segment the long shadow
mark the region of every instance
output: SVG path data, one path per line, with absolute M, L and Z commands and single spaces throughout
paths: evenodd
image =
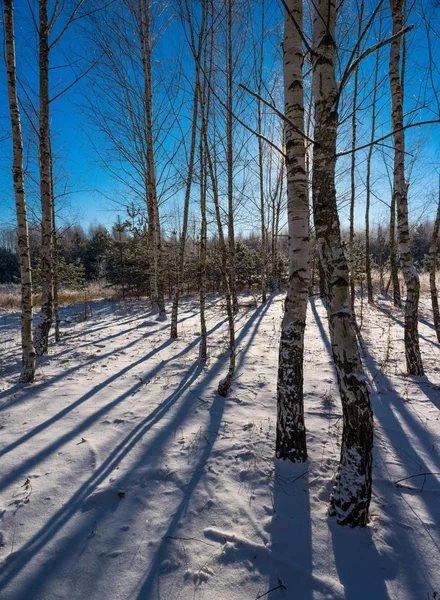
M 18 552 L 10 554 L 0 568 L 0 590 L 13 579 L 23 568 L 66 524 L 80 507 L 85 500 L 115 469 L 123 459 L 144 436 L 168 411 L 171 407 L 198 377 L 201 371 L 201 367 L 197 360 L 188 371 L 176 390 L 144 419 L 136 425 L 124 439 L 116 447 L 93 474 L 80 487 L 63 507 L 58 510 L 48 521 Z M 30 595 L 23 594 L 23 598 L 35 597 L 36 590 L 33 583 L 29 591 Z M 69 545 L 73 544 L 73 540 L 69 539 Z
M 425 395 L 438 410 L 440 410 L 440 395 L 439 386 L 432 383 L 426 375 L 422 377 L 415 377 L 410 379 L 419 386 L 421 390 Z
M 379 305 L 375 305 L 375 308 L 390 318 L 396 323 L 399 324 L 403 330 L 405 326 L 403 321 L 391 313 L 391 311 Z M 419 338 L 423 339 L 425 341 L 430 344 L 438 347 L 439 343 L 435 340 L 432 340 L 423 335 L 419 333 Z M 423 323 L 423 319 L 419 319 L 419 322 Z
M 181 519 L 188 507 L 193 494 L 202 478 L 205 474 L 205 468 L 218 434 L 223 414 L 225 402 L 224 398 L 216 395 L 210 409 L 209 414 L 208 429 L 210 433 L 210 443 L 205 446 L 195 466 L 193 475 L 185 488 L 183 497 L 178 506 L 159 545 L 147 575 L 137 594 L 138 600 L 143 600 L 152 597 L 153 586 L 157 576 L 157 586 L 161 585 L 158 573 L 160 566 L 167 557 L 169 549 L 169 536 L 173 535 Z
M 424 325 L 435 331 L 435 327 L 433 323 L 429 321 L 424 317 L 419 317 L 419 322 Z
M 127 334 L 136 332 L 136 331 L 152 325 L 157 325 L 157 323 L 143 320 L 142 322 L 134 327 L 129 328 L 104 337 L 99 338 L 99 343 L 101 344 L 110 341 Z M 73 348 L 68 348 L 46 356 L 49 359 L 59 358 L 62 356 L 71 352 Z M 88 346 L 92 346 L 97 342 L 96 341 L 84 342 L 83 344 L 75 346 L 75 351 Z M 159 333 L 164 330 L 169 329 L 169 325 L 165 324 L 152 330 L 152 333 Z M 78 337 L 92 333 L 97 330 L 86 330 L 79 333 L 77 337 Z M 194 313 L 180 320 L 179 323 L 184 322 L 185 320 L 193 318 L 198 313 L 194 311 Z M 99 360 L 109 355 L 108 353 L 97 358 Z M 139 321 L 139 317 L 128 321 L 131 322 Z M 72 338 L 70 335 L 68 339 L 69 343 Z M 102 329 L 108 328 L 108 324 L 107 327 L 103 327 Z M 122 323 L 125 325 L 128 323 Z M 140 341 L 143 338 L 139 338 Z
M 411 569 L 411 556 L 417 553 L 413 538 L 403 526 L 394 540 L 394 554 L 386 556 L 380 555 L 369 528 L 359 531 L 347 531 L 329 520 L 329 527 L 331 532 L 336 565 L 340 579 L 344 586 L 347 599 L 360 600 L 375 598 L 389 598 L 385 583 L 386 579 L 392 580 L 401 568 L 400 561 L 406 561 L 409 568 L 405 574 L 408 590 L 412 590 L 413 598 L 420 597 L 426 583 L 418 569 Z M 426 431 L 422 431 L 411 415 L 405 414 L 406 408 L 388 377 L 382 373 L 381 378 L 388 397 L 384 402 L 380 396 L 378 379 L 376 382 L 376 394 L 372 395 L 375 419 L 393 426 L 392 432 L 401 434 L 408 447 L 406 452 L 401 445 L 395 447 L 402 451 L 408 456 L 415 455 L 415 460 L 423 466 L 423 461 L 414 447 L 410 446 L 406 434 L 391 408 L 392 406 L 399 410 L 411 429 L 419 429 L 417 434 L 421 444 L 425 446 L 425 440 L 420 438 L 426 436 Z M 365 348 L 365 365 L 371 375 L 377 372 L 378 366 Z M 314 315 L 325 344 L 329 348 L 328 337 L 315 306 Z M 385 462 L 376 443 L 373 453 L 375 469 Z M 370 577 L 366 578 L 362 577 L 364 564 L 369 564 Z M 400 509 L 396 509 L 398 522 Z M 392 440 L 388 433 L 390 444 L 394 445 Z M 389 496 L 389 486 L 385 492 Z M 413 563 L 417 564 L 417 556 Z M 402 495 L 396 491 L 396 495 Z
M 157 455 L 158 447 L 164 447 L 173 433 L 185 420 L 208 382 L 217 376 L 226 363 L 227 358 L 223 355 L 205 374 L 194 390 L 188 390 L 202 371 L 202 367 L 196 362 L 187 374 L 184 380 L 174 392 L 131 431 L 95 472 L 79 489 L 71 498 L 17 553 L 10 555 L 4 565 L 0 567 L 0 589 L 18 575 L 22 570 L 35 556 L 69 521 L 84 501 L 96 488 L 117 466 L 128 453 L 160 419 L 164 417 L 175 402 L 187 391 L 187 396 L 178 410 L 166 427 L 160 429 L 156 436 L 150 441 L 149 450 L 140 457 L 127 474 L 120 485 L 130 478 L 132 472 L 142 465 L 148 464 L 149 455 L 153 450 Z M 86 529 L 90 530 L 88 524 L 77 535 L 73 541 L 70 537 L 64 544 L 65 548 L 57 548 L 57 558 L 52 560 L 50 570 L 35 575 L 33 579 L 24 584 L 25 588 L 16 598 L 38 597 L 38 592 L 50 578 L 51 573 L 59 571 L 60 565 L 70 557 L 75 542 L 84 541 Z M 217 436 L 225 401 L 216 396 L 211 412 L 210 434 Z M 212 447 L 211 443 L 203 453 L 196 471 L 192 479 L 193 487 L 188 487 L 185 497 L 188 501 L 200 478 L 199 471 L 206 462 Z M 263 307 L 259 308 L 254 313 L 237 338 L 237 344 L 245 336 Z M 105 514 L 104 508 L 102 515 L 94 515 L 96 523 Z
M 104 415 L 141 387 L 142 383 L 138 381 L 123 394 L 85 419 L 69 432 L 60 437 L 38 453 L 25 461 L 20 465 L 14 467 L 14 472 L 7 476 L 0 479 L 0 487 L 9 485 L 53 452 L 72 439 L 78 436 Z M 0 457 L 8 453 L 58 421 L 80 405 L 87 401 L 120 377 L 158 353 L 173 343 L 172 339 L 168 339 L 163 344 L 134 363 L 129 364 L 123 369 L 92 389 L 76 401 L 55 415 L 0 451 Z M 186 354 L 199 343 L 198 337 L 178 354 L 169 359 L 163 361 L 144 375 L 143 379 L 150 379 L 154 377 L 171 361 L 181 357 Z M 210 335 L 223 324 L 223 319 L 208 331 Z
M 137 600 L 144 600 L 151 597 L 154 583 L 157 577 L 157 583 L 159 587 L 159 569 L 168 555 L 169 542 L 168 538 L 173 535 L 185 511 L 196 488 L 204 474 L 204 470 L 217 438 L 224 410 L 224 399 L 216 395 L 210 410 L 209 423 L 207 429 L 212 437 L 202 452 L 195 468 L 194 473 L 185 489 L 184 496 L 173 516 L 152 561 L 145 580 L 137 594 Z M 258 307 L 242 328 L 236 340 L 238 345 L 247 334 L 253 325 L 253 330 L 247 343 L 240 351 L 236 367 L 236 373 L 244 360 L 245 355 L 251 344 L 258 330 L 260 323 L 270 306 L 270 302 Z M 217 362 L 217 371 L 223 366 L 224 360 Z M 204 384 L 202 381 L 196 388 L 203 389 Z
M 100 354 L 80 364 L 63 371 L 47 380 L 37 384 L 26 384 L 25 388 L 23 384 L 17 384 L 11 388 L 0 393 L 0 399 L 13 395 L 19 391 L 24 391 L 21 395 L 10 401 L 6 401 L 0 405 L 0 412 L 25 401 L 41 389 L 62 379 L 69 376 L 84 367 L 88 367 L 113 356 L 115 352 L 114 349 L 102 354 Z M 143 338 L 137 338 L 118 348 L 116 352 L 121 352 L 126 350 L 143 341 Z M 212 332 L 227 319 L 224 319 L 210 331 Z M 135 366 L 147 358 L 144 357 L 131 366 Z M 168 327 L 164 326 L 154 332 L 158 332 Z M 175 342 L 175 340 L 169 340 L 164 344 L 168 345 L 168 342 Z M 197 340 L 191 343 L 192 345 L 198 343 Z M 155 350 L 160 351 L 162 346 Z
M 385 581 L 394 579 L 399 569 L 398 561 L 381 554 L 373 539 L 371 528 L 367 527 L 361 530 L 347 530 L 338 525 L 334 521 L 329 519 L 329 527 L 331 534 L 336 567 L 340 582 L 344 588 L 344 597 L 348 600 L 395 600 L 388 593 Z M 365 568 L 368 564 L 368 576 L 365 578 Z
M 285 587 L 270 593 L 270 597 L 274 599 L 281 598 L 290 599 L 313 600 L 314 591 L 322 592 L 327 598 L 330 591 L 324 581 L 320 580 L 313 576 L 312 547 L 312 529 L 308 469 L 308 463 L 294 464 L 274 458 L 275 466 L 273 488 L 273 515 L 269 530 L 271 537 L 271 563 L 268 567 L 269 573 L 268 590 L 274 589 L 282 583 Z
M 106 359 L 114 354 L 114 349 L 106 353 L 101 354 L 86 362 L 70 368 L 55 376 L 38 384 L 22 384 L 18 383 L 6 390 L 0 393 L 0 399 L 15 395 L 18 392 L 23 392 L 21 395 L 10 402 L 3 403 L 0 407 L 0 411 L 8 409 L 13 405 L 18 404 L 26 400 L 29 396 L 33 396 L 35 392 L 49 383 L 53 383 L 65 377 L 70 375 L 84 367 Z M 99 339 L 100 343 L 111 340 L 134 331 L 146 327 L 144 322 L 133 328 L 127 329 Z M 55 359 L 71 352 L 71 348 L 66 349 L 43 357 L 39 359 L 40 363 L 47 359 Z M 124 351 L 143 340 L 139 338 L 118 349 L 118 351 Z M 186 317 L 179 319 L 179 324 L 197 315 L 197 311 L 193 312 L 189 309 L 183 312 L 192 312 L 192 314 Z M 154 333 L 158 333 L 169 328 L 169 324 L 166 324 L 154 329 Z M 93 345 L 94 342 L 86 342 L 80 346 L 76 346 L 75 350 L 88 346 Z M 10 371 L 16 371 L 21 362 L 18 359 Z M 90 329 L 78 334 L 78 337 L 90 333 Z M 131 322 L 138 320 L 140 317 L 128 321 Z M 69 340 L 73 338 L 69 337 Z

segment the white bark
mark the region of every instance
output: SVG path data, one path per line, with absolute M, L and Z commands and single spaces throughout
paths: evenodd
M 154 150 L 153 119 L 153 92 L 152 83 L 150 13 L 150 0 L 138 0 L 139 32 L 144 79 L 144 98 L 146 118 L 146 140 L 147 144 L 146 155 L 147 164 L 146 185 L 147 206 L 149 222 L 149 232 L 151 259 L 150 281 L 152 305 L 158 310 L 160 320 L 166 318 L 163 290 L 162 243 L 160 225 L 160 219 L 156 179 L 156 170 Z
M 432 236 L 430 252 L 430 288 L 432 305 L 434 326 L 435 328 L 437 339 L 440 343 L 440 316 L 436 280 L 437 258 L 437 246 L 440 228 L 440 178 L 439 181 L 439 194 L 437 210 Z
M 42 215 L 41 229 L 42 233 L 42 238 L 40 255 L 41 259 L 41 284 L 42 292 L 41 307 L 38 325 L 35 331 L 34 340 L 37 355 L 47 354 L 49 333 L 51 327 L 53 315 L 53 224 L 52 220 L 53 202 L 51 184 L 52 161 L 50 139 L 49 102 L 49 43 L 48 0 L 39 0 L 39 153 L 40 175 L 40 188 Z
M 25 383 L 33 382 L 35 373 L 35 354 L 32 331 L 33 306 L 32 301 L 32 281 L 27 217 L 23 165 L 23 145 L 17 89 L 15 44 L 13 6 L 13 0 L 5 0 L 4 7 L 4 21 L 8 96 L 13 143 L 13 162 L 12 169 L 17 219 L 17 230 L 21 285 L 21 310 L 22 314 L 21 327 L 22 351 L 22 369 L 19 381 Z
M 335 75 L 336 47 L 335 37 L 336 15 L 336 0 L 317 0 L 313 20 L 313 70 L 312 91 L 315 102 L 315 119 L 312 187 L 316 236 L 327 285 L 327 306 L 331 344 L 343 411 L 343 428 L 340 463 L 331 498 L 330 514 L 335 516 L 339 525 L 366 526 L 368 519 L 368 513 L 371 496 L 371 480 L 373 433 L 373 419 L 368 390 L 357 345 L 355 328 L 350 305 L 349 282 L 349 271 L 341 240 L 339 220 L 336 201 L 335 175 L 338 116 L 336 106 L 338 93 Z
M 390 61 L 390 77 L 392 112 L 392 127 L 394 136 L 393 200 L 397 209 L 398 233 L 398 244 L 401 266 L 407 290 L 407 296 L 405 306 L 405 330 L 404 335 L 406 360 L 408 373 L 414 375 L 423 375 L 423 367 L 420 350 L 418 331 L 418 307 L 420 291 L 419 277 L 414 265 L 410 248 L 408 216 L 408 185 L 405 179 L 405 133 L 403 129 L 403 89 L 402 84 L 404 63 L 401 71 L 401 38 L 398 37 L 391 42 Z M 396 34 L 403 29 L 404 21 L 404 0 L 390 0 L 390 4 L 393 21 L 393 34 Z
M 301 36 L 293 25 L 291 14 L 302 28 L 302 0 L 286 0 L 290 14 L 285 11 L 284 60 L 284 91 L 285 115 L 290 119 L 285 125 L 285 141 L 288 207 L 289 245 L 289 281 L 281 332 L 277 392 L 277 405 L 278 409 L 276 451 L 277 456 L 295 462 L 305 461 L 307 457 L 304 417 L 303 394 L 303 369 L 304 339 L 309 287 L 309 210 L 307 190 L 306 151 L 303 134 L 297 132 L 304 131 L 303 57 Z
M 227 85 L 227 98 L 226 103 L 227 107 L 226 118 L 226 150 L 227 172 L 228 219 L 229 280 L 234 313 L 238 312 L 238 302 L 236 286 L 235 247 L 234 214 L 234 190 L 233 173 L 234 169 L 233 160 L 233 78 L 234 74 L 233 57 L 232 4 L 234 0 L 227 0 L 227 36 L 226 34 L 227 46 L 226 50 L 227 58 L 227 67 L 226 71 Z

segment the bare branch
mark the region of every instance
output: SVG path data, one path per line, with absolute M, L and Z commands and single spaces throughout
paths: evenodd
M 306 140 L 312 144 L 315 144 L 314 140 L 308 137 L 304 132 L 297 128 L 289 118 L 280 111 L 272 104 L 255 92 L 251 90 L 245 85 L 240 83 L 238 86 L 259 100 L 264 104 L 270 108 L 282 119 L 286 122 L 298 133 Z
M 378 144 L 384 140 L 400 132 L 411 128 L 425 125 L 436 124 L 440 123 L 440 119 L 434 119 L 436 120 L 431 120 L 414 123 L 406 125 L 391 132 L 382 137 L 377 139 L 372 142 L 365 144 L 354 149 L 340 152 L 335 155 L 338 157 L 349 155 L 353 153 L 370 147 L 370 146 Z

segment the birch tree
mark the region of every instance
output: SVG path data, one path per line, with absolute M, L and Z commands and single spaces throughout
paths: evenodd
M 365 262 L 367 290 L 368 303 L 372 305 L 374 302 L 372 278 L 371 263 L 370 238 L 370 217 L 371 195 L 371 168 L 376 130 L 378 81 L 379 73 L 379 63 L 380 51 L 376 50 L 373 85 L 372 110 L 371 117 L 371 144 L 368 150 L 366 168 L 366 193 L 365 216 Z M 379 29 L 379 39 L 381 32 L 381 26 Z
M 233 146 L 234 142 L 233 135 L 233 83 L 234 71 L 233 48 L 233 0 L 227 0 L 226 23 L 226 104 L 227 108 L 226 113 L 226 152 L 227 174 L 228 219 L 229 278 L 234 313 L 238 312 L 238 302 L 236 284 L 235 249 L 234 210 L 234 157 Z
M 433 229 L 430 250 L 430 289 L 434 323 L 437 339 L 440 343 L 440 316 L 438 300 L 438 296 L 436 282 L 437 260 L 437 247 L 440 228 L 440 177 L 439 179 L 438 202 L 436 216 Z
M 157 308 L 159 320 L 166 318 L 163 290 L 162 242 L 160 226 L 159 206 L 157 193 L 156 170 L 153 129 L 153 98 L 152 75 L 152 50 L 150 16 L 150 0 L 138 0 L 138 22 L 144 80 L 144 97 L 146 120 L 146 157 L 147 163 L 146 184 L 147 206 L 148 211 L 151 257 L 151 268 L 150 275 L 151 297 L 153 306 Z
M 356 152 L 355 152 L 357 137 L 358 101 L 359 75 L 359 69 L 357 66 L 354 73 L 353 95 L 352 118 L 352 148 L 350 172 L 351 185 L 350 214 L 349 220 L 350 224 L 349 228 L 350 266 L 350 286 L 351 308 L 355 322 L 356 324 L 355 301 L 355 292 L 356 266 L 354 241 L 355 239 L 354 220 L 356 193 Z M 360 38 L 362 31 L 364 11 L 364 2 L 362 0 L 358 12 L 357 41 Z M 359 58 L 360 45 L 357 44 L 356 58 Z
M 229 364 L 227 374 L 218 384 L 218 393 L 222 396 L 226 397 L 232 382 L 235 371 L 236 357 L 235 328 L 232 296 L 230 286 L 230 281 L 228 275 L 228 247 L 224 235 L 220 209 L 220 203 L 218 185 L 218 181 L 210 146 L 208 134 L 208 123 L 209 107 L 207 101 L 208 94 L 203 91 L 210 87 L 209 77 L 206 77 L 206 73 L 212 73 L 212 52 L 210 58 L 210 65 L 208 69 L 205 69 L 204 83 L 201 90 L 200 99 L 201 132 L 204 146 L 204 154 L 210 183 L 218 234 L 221 257 L 221 272 L 223 289 L 225 296 L 229 338 Z M 213 40 L 214 36 L 210 38 Z
M 179 299 L 182 293 L 182 289 L 185 259 L 185 249 L 188 227 L 189 206 L 190 200 L 196 150 L 200 86 L 200 64 L 204 31 L 205 10 L 202 6 L 202 22 L 196 45 L 195 36 L 192 18 L 187 0 L 185 0 L 185 17 L 188 21 L 189 33 L 189 42 L 191 46 L 193 56 L 195 57 L 195 75 L 191 127 L 191 137 L 189 154 L 188 169 L 185 192 L 183 221 L 179 247 L 179 260 L 176 285 L 172 308 L 170 338 L 178 338 L 178 333 L 177 328 Z M 201 182 L 200 192 L 202 196 L 204 189 Z M 201 160 L 203 152 L 199 147 L 200 159 Z M 204 250 L 206 262 L 206 245 Z M 205 221 L 206 219 L 206 204 L 205 206 Z
M 51 185 L 52 161 L 50 139 L 49 98 L 49 41 L 50 23 L 48 19 L 48 0 L 39 0 L 39 26 L 38 30 L 39 42 L 39 152 L 40 190 L 42 215 L 41 228 L 41 307 L 38 324 L 35 330 L 34 340 L 37 355 L 47 354 L 49 333 L 51 327 L 53 314 L 53 201 Z
M 16 208 L 18 248 L 21 282 L 21 332 L 22 354 L 22 368 L 19 380 L 23 383 L 29 383 L 34 381 L 35 371 L 35 353 L 32 330 L 33 307 L 32 290 L 32 282 L 27 215 L 24 181 L 23 158 L 23 143 L 17 89 L 16 62 L 13 5 L 13 0 L 4 0 L 4 23 L 6 54 L 7 84 L 10 116 L 13 142 L 13 161 L 12 170 Z
M 401 266 L 407 291 L 405 306 L 405 325 L 404 336 L 406 361 L 408 373 L 412 375 L 423 375 L 423 367 L 419 344 L 418 325 L 418 308 L 420 292 L 420 283 L 418 274 L 413 262 L 410 246 L 408 215 L 408 185 L 405 179 L 405 133 L 403 127 L 403 89 L 402 82 L 404 71 L 404 65 L 401 61 L 402 38 L 398 34 L 403 30 L 405 18 L 404 9 L 404 0 L 390 0 L 390 6 L 392 15 L 394 39 L 391 41 L 389 70 L 390 78 L 392 115 L 391 116 L 394 144 L 393 187 L 392 198 L 397 210 L 398 232 L 398 244 Z
M 315 229 L 319 252 L 326 278 L 328 322 L 334 362 L 341 399 L 343 414 L 343 426 L 340 462 L 331 497 L 330 514 L 334 516 L 340 525 L 365 526 L 368 520 L 368 513 L 371 496 L 372 447 L 373 443 L 373 418 L 367 385 L 357 345 L 355 328 L 350 305 L 349 282 L 349 271 L 341 240 L 339 217 L 337 209 L 335 179 L 337 130 L 338 124 L 338 88 L 335 75 L 336 49 L 336 0 L 317 0 L 313 14 L 312 85 L 315 113 L 312 189 Z
M 261 235 L 261 284 L 262 302 L 265 303 L 267 299 L 267 254 L 265 214 L 264 180 L 263 161 L 263 140 L 258 136 L 258 168 L 259 190 L 260 201 Z M 263 83 L 264 42 L 265 28 L 265 2 L 262 0 L 261 7 L 261 20 L 260 43 L 258 58 L 255 64 L 258 64 L 257 83 L 257 91 L 258 95 L 257 102 L 257 130 L 258 134 L 262 135 L 262 112 L 261 99 Z
M 288 119 L 285 125 L 285 143 L 287 182 L 289 240 L 289 279 L 280 339 L 277 393 L 277 424 L 276 453 L 277 457 L 303 463 L 307 458 L 306 435 L 304 421 L 303 390 L 303 370 L 304 338 L 309 289 L 309 211 L 305 157 L 304 122 L 303 63 L 302 41 L 299 31 L 295 28 L 293 20 L 302 28 L 302 0 L 287 0 L 284 18 L 284 92 L 285 114 Z

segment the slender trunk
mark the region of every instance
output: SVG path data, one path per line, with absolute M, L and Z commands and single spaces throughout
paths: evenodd
M 262 301 L 264 304 L 267 299 L 267 251 L 266 236 L 265 213 L 264 188 L 263 142 L 258 136 L 258 158 L 259 180 L 260 207 L 261 225 L 261 279 Z M 258 90 L 257 111 L 257 130 L 260 135 L 262 132 L 262 108 L 260 98 L 262 93 L 263 73 L 265 22 L 265 1 L 262 0 L 261 9 L 261 21 L 260 44 L 258 79 L 257 92 Z
M 402 305 L 401 300 L 400 285 L 398 273 L 396 238 L 396 198 L 393 191 L 390 207 L 390 225 L 389 230 L 390 262 L 390 268 L 391 272 L 390 283 L 392 282 L 393 290 L 393 298 L 394 306 L 399 307 Z
M 284 168 L 284 163 L 281 159 L 280 166 L 280 171 L 277 180 L 274 194 L 272 200 L 272 212 L 273 210 L 272 219 L 272 286 L 273 294 L 277 295 L 280 293 L 278 276 L 278 239 L 279 221 L 281 206 L 283 190 L 282 186 L 283 182 Z
M 59 288 L 59 261 L 58 244 L 56 226 L 55 199 L 53 177 L 53 165 L 51 165 L 51 183 L 52 205 L 52 218 L 53 230 L 52 234 L 53 238 L 53 308 L 55 324 L 55 340 L 58 344 L 60 340 L 60 324 L 61 320 L 60 318 L 58 294 Z
M 439 179 L 439 194 L 437 211 L 432 237 L 430 252 L 430 288 L 432 305 L 434 325 L 438 341 L 440 342 L 440 318 L 436 280 L 437 254 L 437 248 L 440 226 L 440 177 Z
M 355 151 L 357 138 L 357 102 L 359 82 L 359 71 L 357 67 L 354 74 L 353 98 L 352 117 L 352 143 L 351 166 L 350 172 L 351 184 L 350 213 L 349 221 L 350 225 L 349 230 L 350 266 L 350 290 L 351 310 L 356 324 L 355 301 L 356 267 L 356 254 L 354 244 L 355 237 L 354 224 L 354 218 L 356 194 L 356 157 L 357 155 Z M 358 17 L 358 28 L 357 37 L 359 38 L 362 32 L 364 8 L 364 2 L 362 0 Z M 357 49 L 356 58 L 359 56 L 359 48 Z
M 264 304 L 267 299 L 267 258 L 266 237 L 265 214 L 264 191 L 263 160 L 263 149 L 262 140 L 258 137 L 258 153 L 259 175 L 260 208 L 261 222 L 261 279 L 262 301 Z M 261 104 L 258 100 L 257 114 L 258 122 L 258 132 L 261 133 Z
M 276 294 L 280 293 L 280 263 L 278 259 L 278 248 L 279 226 L 283 195 L 284 171 L 284 161 L 282 159 L 280 169 L 280 180 L 279 193 L 278 200 L 276 208 L 275 229 L 275 255 L 274 268 L 275 292 Z
M 392 126 L 394 135 L 393 199 L 397 208 L 398 226 L 398 242 L 401 266 L 407 290 L 407 296 L 405 304 L 405 330 L 404 335 L 406 360 L 408 373 L 412 375 L 423 375 L 423 367 L 419 344 L 418 325 L 418 309 L 420 290 L 420 283 L 418 274 L 411 256 L 408 217 L 408 185 L 405 179 L 405 135 L 403 129 L 403 105 L 402 72 L 400 68 L 401 37 L 397 37 L 391 44 L 390 61 L 390 78 L 392 109 Z M 393 34 L 396 34 L 404 28 L 404 2 L 400 0 L 390 0 L 393 22 Z
M 232 6 L 233 0 L 228 0 L 227 9 L 227 97 L 226 102 L 227 106 L 226 123 L 226 149 L 227 171 L 228 220 L 228 235 L 229 257 L 229 276 L 231 293 L 234 313 L 238 313 L 238 302 L 236 284 L 235 245 L 234 216 L 234 203 L 233 198 L 234 192 L 233 171 L 234 167 L 233 162 L 233 78 L 234 70 L 233 66 L 232 15 Z
M 172 307 L 170 338 L 178 338 L 177 324 L 178 320 L 178 310 L 179 300 L 182 292 L 185 258 L 185 248 L 187 235 L 189 207 L 194 166 L 194 161 L 197 137 L 197 126 L 199 97 L 199 72 L 198 63 L 196 60 L 196 79 L 194 92 L 192 122 L 190 150 L 187 179 L 184 202 L 184 211 L 182 229 L 180 240 L 178 265 L 177 272 L 177 280 Z
M 382 295 L 385 295 L 384 269 L 384 238 L 380 224 L 378 230 L 379 252 L 379 284 L 380 290 Z
M 335 516 L 340 525 L 363 526 L 367 525 L 371 491 L 372 449 L 373 441 L 373 417 L 366 380 L 362 367 L 350 305 L 349 282 L 349 269 L 342 245 L 336 199 L 335 175 L 338 116 L 335 104 L 337 97 L 337 86 L 335 76 L 336 44 L 335 40 L 336 6 L 334 0 L 317 0 L 313 18 L 313 74 L 312 85 L 315 104 L 315 119 L 312 187 L 314 210 L 314 219 L 319 250 L 326 276 L 328 321 L 334 361 L 341 398 L 343 414 L 343 427 L 340 462 L 331 497 L 330 514 Z
M 41 229 L 42 233 L 41 252 L 41 281 L 42 295 L 39 321 L 35 331 L 34 338 L 35 348 L 37 355 L 47 354 L 49 333 L 53 317 L 53 237 L 52 206 L 53 200 L 51 190 L 51 164 L 52 160 L 50 142 L 49 101 L 49 29 L 47 11 L 48 0 L 39 0 L 39 152 L 40 174 L 40 189 L 42 213 Z
M 151 259 L 150 281 L 152 306 L 158 310 L 158 319 L 166 319 L 163 285 L 163 269 L 162 246 L 155 165 L 153 125 L 153 100 L 151 54 L 150 9 L 149 0 L 138 0 L 139 24 L 139 33 L 143 68 L 144 84 L 144 103 L 146 123 L 146 160 L 147 164 L 146 185 L 147 206 L 149 221 L 149 232 Z
M 224 236 L 221 218 L 217 179 L 209 146 L 207 132 L 207 119 L 205 101 L 205 96 L 201 93 L 201 106 L 202 134 L 209 176 L 211 182 L 213 199 L 218 230 L 220 250 L 221 252 L 221 268 L 222 280 L 225 296 L 228 322 L 229 338 L 229 354 L 230 358 L 228 372 L 225 378 L 220 381 L 218 385 L 218 393 L 222 396 L 226 396 L 231 385 L 235 370 L 236 355 L 235 340 L 235 328 L 232 298 L 230 289 L 228 273 L 228 250 Z
M 285 126 L 285 135 L 289 238 L 289 279 L 280 339 L 277 391 L 277 420 L 276 453 L 278 458 L 288 459 L 294 462 L 304 462 L 307 458 L 306 434 L 304 420 L 303 387 L 303 372 L 304 338 L 309 290 L 309 209 L 307 193 L 307 177 L 305 161 L 306 150 L 303 136 L 298 131 L 304 131 L 303 57 L 301 36 L 293 25 L 291 15 L 295 17 L 296 22 L 302 27 L 302 0 L 288 0 L 289 12 L 285 10 L 284 21 L 285 32 L 284 41 L 284 90 L 285 114 L 290 120 Z
M 24 186 L 23 155 L 23 143 L 17 89 L 15 44 L 13 7 L 13 0 L 5 0 L 4 7 L 4 22 L 8 97 L 13 141 L 13 159 L 12 170 L 16 208 L 17 222 L 18 254 L 19 258 L 21 282 L 21 332 L 22 354 L 22 368 L 19 381 L 23 383 L 30 383 L 34 381 L 35 371 L 35 351 L 33 342 L 32 325 L 33 310 L 31 266 L 25 191 Z
M 53 307 L 55 323 L 55 341 L 59 342 L 61 338 L 60 335 L 60 321 L 61 323 L 59 308 L 58 289 L 59 291 L 59 276 L 58 261 L 59 257 L 58 248 L 58 243 L 55 224 L 55 216 L 54 203 L 53 206 L 53 222 L 54 226 L 53 235 Z
M 201 134 L 199 143 L 200 165 L 200 200 L 201 222 L 200 251 L 200 315 L 201 337 L 199 356 L 201 362 L 206 364 L 207 358 L 207 332 L 205 312 L 206 298 L 206 266 L 207 244 L 207 229 L 206 206 L 206 171 L 205 150 L 203 141 L 203 137 Z
M 377 91 L 379 64 L 379 50 L 376 54 L 376 59 L 372 105 L 371 130 L 371 145 L 368 151 L 366 169 L 366 197 L 365 220 L 365 261 L 367 288 L 368 303 L 372 305 L 374 304 L 373 286 L 372 282 L 371 261 L 370 238 L 370 215 L 371 193 L 371 164 L 373 152 L 373 143 L 375 136 Z

